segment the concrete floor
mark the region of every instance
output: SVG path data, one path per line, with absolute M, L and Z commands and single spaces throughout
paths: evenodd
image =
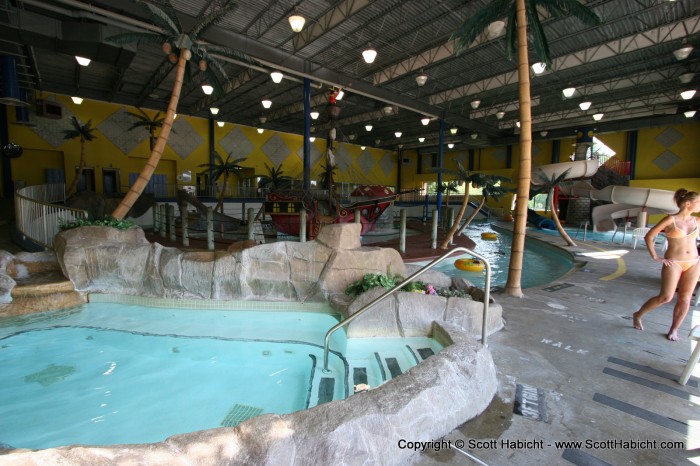
M 687 386 L 676 383 L 694 347 L 688 337 L 691 326 L 700 324 L 700 308 L 692 306 L 681 330 L 679 342 L 671 342 L 664 338 L 670 326 L 673 304 L 664 305 L 645 317 L 643 333 L 632 327 L 631 315 L 648 298 L 658 293 L 660 266 L 651 260 L 645 248 L 632 249 L 629 236 L 626 243 L 578 242 L 578 247 L 566 247 L 559 236 L 536 234 L 538 238 L 569 250 L 587 265 L 548 285 L 524 290 L 525 298 L 518 299 L 496 294 L 495 299 L 502 304 L 506 328 L 487 339 L 498 371 L 499 392 L 486 412 L 444 437 L 454 445 L 460 439 L 466 447 L 460 449 L 429 450 L 414 457 L 417 465 L 474 464 L 503 465 L 623 465 L 700 464 L 700 390 L 698 386 L 699 364 Z M 541 421 L 513 413 L 516 383 L 543 390 L 546 419 Z M 662 442 L 682 442 L 682 447 L 663 448 Z M 582 446 L 554 444 L 560 441 L 582 442 Z M 616 445 L 612 441 L 643 442 L 639 444 Z M 464 452 L 474 455 L 484 463 L 467 458 Z
M 626 243 L 578 242 L 578 247 L 566 248 L 587 264 L 550 285 L 524 290 L 525 298 L 518 299 L 496 294 L 495 298 L 503 305 L 506 328 L 487 339 L 499 376 L 499 392 L 486 412 L 446 436 L 444 440 L 464 442 L 464 448 L 431 449 L 414 456 L 414 464 L 425 466 L 477 464 L 500 465 L 613 465 L 700 464 L 700 391 L 697 377 L 692 377 L 688 385 L 682 386 L 675 382 L 684 368 L 693 347 L 687 337 L 692 324 L 700 325 L 700 308 L 692 307 L 680 332 L 681 342 L 668 342 L 665 336 L 671 321 L 672 305 L 665 305 L 646 316 L 644 333 L 632 328 L 631 315 L 649 297 L 657 293 L 659 284 L 659 265 L 652 262 L 645 249 L 632 250 L 629 236 Z M 542 422 L 513 413 L 516 383 L 542 390 L 546 417 Z M 0 221 L 0 249 L 19 250 L 9 240 L 9 226 Z M 586 446 L 586 442 L 613 442 L 643 442 L 636 449 L 628 445 L 600 444 Z M 542 240 L 563 247 L 564 241 L 556 236 L 536 234 Z M 682 442 L 683 448 L 662 448 L 661 442 Z M 560 441 L 582 442 L 583 446 L 554 444 Z M 470 459 L 466 454 L 474 455 L 483 463 Z M 408 441 L 424 441 L 432 439 L 404 439 Z M 700 375 L 700 364 L 693 374 Z

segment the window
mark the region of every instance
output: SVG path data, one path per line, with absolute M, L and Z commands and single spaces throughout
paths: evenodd
M 549 207 L 547 204 L 547 193 L 542 193 L 544 194 L 539 194 L 533 197 L 528 203 L 528 207 L 533 210 L 540 211 L 545 211 L 549 209 Z

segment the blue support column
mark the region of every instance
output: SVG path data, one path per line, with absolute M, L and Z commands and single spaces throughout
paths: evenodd
M 445 124 L 444 119 L 440 119 L 439 128 L 439 138 L 438 161 L 438 174 L 437 183 L 438 187 L 442 185 L 443 179 L 442 168 L 443 170 L 444 144 L 444 136 Z M 436 198 L 436 206 L 438 214 L 438 221 L 440 220 L 442 203 L 442 192 L 438 191 Z
M 508 145 L 506 148 L 506 167 L 504 167 L 509 169 L 512 168 L 512 145 Z
M 303 152 L 303 190 L 308 193 L 310 191 L 311 183 L 311 172 L 310 149 L 310 134 L 311 116 L 310 118 L 311 105 L 310 94 L 311 94 L 309 78 L 304 78 L 304 94 L 303 98 L 304 106 L 304 129 Z
M 552 141 L 552 156 L 551 163 L 559 163 L 560 160 L 561 142 L 560 140 L 556 140 Z
M 638 144 L 638 130 L 634 130 L 627 133 L 627 159 L 630 163 L 630 179 L 635 179 L 635 172 L 636 160 Z
M 212 196 L 216 197 L 217 195 L 215 187 L 216 185 L 216 180 L 214 180 L 214 167 L 216 162 L 214 157 L 215 149 L 215 135 L 214 131 L 215 123 L 214 116 L 210 113 L 208 121 L 209 145 L 209 181 L 210 185 L 209 189 Z

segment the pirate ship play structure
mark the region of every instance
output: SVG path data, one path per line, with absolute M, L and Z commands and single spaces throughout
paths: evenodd
M 384 186 L 372 185 L 360 185 L 350 193 L 351 203 L 343 205 L 334 190 L 333 172 L 336 166 L 333 151 L 333 143 L 336 138 L 335 118 L 339 115 L 340 109 L 336 101 L 337 90 L 331 88 L 327 110 L 331 128 L 327 135 L 325 177 L 327 190 L 316 191 L 306 190 L 272 190 L 267 196 L 265 204 L 265 213 L 270 216 L 277 231 L 284 234 L 295 236 L 300 235 L 301 213 L 306 212 L 306 232 L 309 239 L 314 239 L 324 224 L 354 222 L 357 211 L 362 227 L 362 235 L 374 230 L 376 222 L 388 207 L 392 205 L 397 196 L 392 190 Z

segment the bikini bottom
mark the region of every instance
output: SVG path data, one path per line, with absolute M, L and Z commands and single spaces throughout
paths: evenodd
M 674 265 L 680 268 L 682 272 L 684 272 L 694 267 L 696 264 L 700 263 L 700 256 L 699 258 L 695 258 L 690 260 L 672 260 L 672 265 Z

